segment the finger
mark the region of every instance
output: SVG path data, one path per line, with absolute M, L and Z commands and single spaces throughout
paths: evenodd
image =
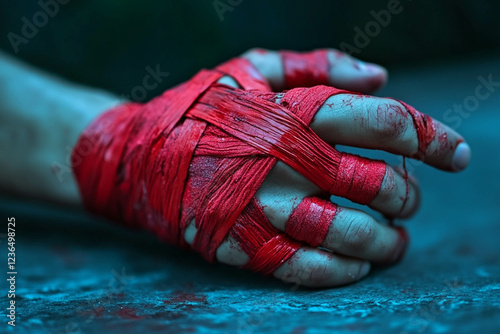
M 304 247 L 299 250 L 288 260 L 281 265 L 273 274 L 273 276 L 282 280 L 287 283 L 292 283 L 309 287 L 331 287 L 349 284 L 358 281 L 369 273 L 370 269 L 370 263 L 365 261 L 345 257 L 329 253 L 315 248 L 308 247 Z
M 390 218 L 408 218 L 416 212 L 420 203 L 420 192 L 417 184 L 407 175 L 396 172 L 392 167 L 381 161 L 372 160 L 349 154 L 342 153 L 337 179 L 330 192 L 333 195 L 346 198 L 358 203 L 362 203 Z M 293 207 L 299 204 L 302 198 L 321 193 L 320 189 L 291 167 L 279 161 L 273 168 L 257 193 L 256 196 L 261 202 L 267 216 L 274 225 L 278 219 L 282 222 L 274 226 L 282 229 L 286 220 L 290 215 Z M 375 180 L 374 175 L 380 180 Z
M 296 172 L 286 165 L 278 166 L 271 173 L 256 195 L 262 208 L 272 225 L 296 240 L 304 242 L 313 247 L 321 246 L 337 253 L 382 263 L 391 263 L 397 260 L 402 256 L 407 242 L 404 231 L 393 228 L 379 223 L 369 215 L 361 211 L 344 207 L 339 207 L 328 200 L 306 194 L 306 191 L 291 191 L 279 180 L 288 179 L 298 180 L 296 176 L 288 176 Z M 277 178 L 279 172 L 281 178 Z
M 246 253 L 249 259 L 243 266 L 254 271 L 273 275 L 285 281 L 311 287 L 323 287 L 347 284 L 358 280 L 369 272 L 370 266 L 369 262 L 344 258 L 325 251 L 304 246 L 280 232 L 269 223 L 257 202 L 253 201 L 247 207 L 231 230 L 229 235 L 217 251 L 217 259 L 222 262 L 233 265 L 241 265 L 246 258 L 241 253 Z
M 252 49 L 243 54 L 244 58 L 248 59 L 267 80 L 275 91 L 297 87 L 307 87 L 317 85 L 330 85 L 339 88 L 366 93 L 372 92 L 383 86 L 387 80 L 387 71 L 379 65 L 363 62 L 335 49 L 325 49 L 302 53 L 289 51 L 273 51 L 261 49 Z
M 249 257 L 243 250 L 238 243 L 234 238 L 228 235 L 223 243 L 219 247 L 216 252 L 216 257 L 217 261 L 228 265 L 237 266 L 241 267 L 248 263 Z
M 236 240 L 229 235 L 225 239 L 223 243 L 219 246 L 216 252 L 216 258 L 219 262 L 230 265 L 237 266 L 243 266 L 249 261 L 249 257 L 242 249 Z M 184 235 L 184 239 L 188 245 L 192 244 L 194 239 L 197 232 L 194 221 L 192 221 L 186 228 Z
M 311 246 L 320 246 L 336 253 L 384 264 L 389 264 L 393 263 L 401 258 L 406 248 L 408 238 L 404 230 L 382 225 L 369 215 L 359 210 L 343 207 L 339 207 L 329 201 L 315 197 L 306 197 L 293 211 L 285 224 L 285 230 L 288 235 L 297 240 L 305 242 Z
M 272 274 L 281 264 L 289 259 L 303 244 L 290 238 L 273 227 L 254 198 L 245 208 L 229 231 L 221 245 L 218 248 L 216 252 L 216 258 L 221 262 L 228 264 L 241 266 L 242 268 L 268 275 Z
M 322 86 L 293 89 L 284 94 L 279 102 L 288 106 L 290 110 L 280 107 L 259 97 L 261 93 L 232 90 L 222 85 L 212 87 L 189 112 L 191 116 L 211 122 L 230 134 L 250 144 L 261 152 L 273 155 L 294 169 L 323 190 L 333 195 L 343 197 L 360 204 L 370 204 L 381 192 L 383 200 L 389 199 L 388 203 L 383 202 L 374 202 L 374 207 L 386 214 L 395 216 L 407 210 L 407 202 L 411 201 L 411 188 L 406 181 L 393 175 L 385 162 L 339 152 L 320 138 L 305 122 L 294 117 L 288 112 L 302 113 L 301 117 L 308 119 L 312 118 L 312 112 L 302 109 L 303 103 L 316 103 L 317 99 L 314 94 L 304 99 L 293 100 L 294 96 L 304 94 L 310 90 L 326 89 L 327 94 L 338 89 Z M 253 104 L 246 104 L 247 96 L 253 96 L 264 108 L 259 108 L 259 113 L 253 113 Z M 227 101 L 238 101 L 239 108 L 232 108 L 229 115 L 218 111 L 225 110 Z M 266 130 L 266 127 L 257 126 L 264 118 L 268 124 L 281 124 L 281 127 L 272 127 L 273 131 Z M 243 120 L 237 130 L 232 127 L 234 120 Z M 275 98 L 274 93 L 265 93 L 266 98 Z M 380 191 L 384 181 L 389 188 Z M 390 183 L 386 181 L 400 181 Z M 328 95 L 324 94 L 326 100 Z M 385 204 L 379 207 L 380 203 Z
M 392 218 L 408 218 L 416 212 L 420 203 L 420 192 L 417 185 L 413 182 L 411 180 L 408 175 L 403 175 L 396 172 L 392 166 L 386 165 L 386 172 L 379 191 L 375 197 L 368 205 L 371 208 L 382 213 L 387 217 Z M 362 173 L 356 177 L 363 177 Z
M 470 157 L 470 148 L 464 141 L 463 137 L 447 126 L 417 111 L 409 105 L 390 98 L 381 98 L 351 94 L 340 94 L 329 97 L 319 110 L 311 124 L 311 128 L 321 137 L 330 143 L 384 150 L 393 153 L 416 158 L 437 168 L 449 171 L 458 171 L 464 169 L 468 164 Z
M 260 217 L 259 214 L 265 217 L 261 209 L 256 212 L 246 209 L 240 217 L 216 252 L 216 258 L 220 262 L 249 269 L 267 274 L 271 273 L 284 281 L 311 287 L 324 287 L 342 285 L 354 282 L 360 279 L 368 273 L 370 268 L 369 262 L 346 258 L 320 250 L 302 246 L 292 239 L 285 236 Z M 194 220 L 186 228 L 184 238 L 187 244 L 192 244 L 197 232 Z M 285 254 L 276 261 L 269 261 L 267 257 L 273 257 L 277 253 Z M 243 230 L 248 234 L 248 238 L 243 237 Z M 260 208 L 259 206 L 254 204 L 254 207 Z M 240 240 L 235 240 L 234 235 Z
M 314 248 L 303 246 L 273 272 L 273 276 L 282 280 L 287 283 L 292 283 L 309 287 L 330 287 L 348 284 L 355 282 L 367 275 L 370 269 L 370 263 L 365 261 L 347 258 Z M 239 245 L 232 237 L 229 236 L 217 250 L 217 260 L 222 263 L 230 265 L 243 267 L 248 264 L 249 258 Z

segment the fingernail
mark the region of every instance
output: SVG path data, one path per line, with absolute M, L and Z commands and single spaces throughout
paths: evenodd
M 363 278 L 365 276 L 369 273 L 371 266 L 370 262 L 366 262 L 361 265 L 359 273 L 359 279 Z
M 463 142 L 459 144 L 455 150 L 452 161 L 452 166 L 455 171 L 459 171 L 463 170 L 468 166 L 470 159 L 471 152 L 470 148 L 468 144 L 464 142 Z

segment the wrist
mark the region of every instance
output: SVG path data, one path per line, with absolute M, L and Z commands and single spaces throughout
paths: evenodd
M 60 87 L 59 94 L 59 99 L 57 103 L 61 108 L 55 117 L 58 123 L 54 136 L 57 140 L 54 145 L 48 145 L 47 148 L 51 151 L 46 154 L 53 157 L 50 167 L 53 177 L 59 184 L 59 190 L 54 189 L 54 199 L 57 201 L 63 201 L 67 203 L 81 205 L 82 202 L 72 167 L 72 155 L 75 147 L 83 131 L 102 114 L 116 106 L 125 102 L 112 94 L 101 90 L 70 84 Z
M 74 84 L 53 76 L 16 60 L 0 52 L 0 101 L 1 131 L 0 152 L 3 158 L 0 164 L 0 190 L 32 198 L 43 199 L 70 204 L 77 204 L 81 202 L 71 168 L 71 153 L 82 131 L 100 114 L 117 104 L 121 103 L 120 99 L 104 91 Z

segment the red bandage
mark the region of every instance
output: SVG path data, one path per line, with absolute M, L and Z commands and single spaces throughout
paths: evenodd
M 407 111 L 411 116 L 413 120 L 415 129 L 417 133 L 418 143 L 418 151 L 415 157 L 419 159 L 423 158 L 428 147 L 432 141 L 435 137 L 436 131 L 435 125 L 433 119 L 429 116 L 425 114 L 421 113 L 411 106 L 403 102 L 398 100 L 405 107 Z
M 301 245 L 300 243 L 277 231 L 271 224 L 256 201 L 252 200 L 242 213 L 230 231 L 230 235 L 238 242 L 242 250 L 249 256 L 250 260 L 244 267 L 248 269 L 266 274 L 271 274 L 285 261 L 298 250 Z
M 285 225 L 285 232 L 296 240 L 303 241 L 314 247 L 318 246 L 322 244 L 327 234 L 332 221 L 337 213 L 337 206 L 329 201 L 320 199 L 316 197 L 306 197 L 301 202 L 294 210 Z
M 318 137 L 308 126 L 316 112 L 328 97 L 347 91 L 324 86 L 292 89 L 281 97 L 280 104 L 276 104 L 277 97 L 261 75 L 246 59 L 234 59 L 211 71 L 202 70 L 189 81 L 174 88 L 145 104 L 129 103 L 106 112 L 84 131 L 73 152 L 73 168 L 86 207 L 91 211 L 128 224 L 148 229 L 170 243 L 187 247 L 184 237 L 185 228 L 194 221 L 198 231 L 191 246 L 212 262 L 217 249 L 230 232 L 250 258 L 247 268 L 269 274 L 295 253 L 301 245 L 272 226 L 257 203 L 255 194 L 271 169 L 278 160 L 285 162 L 328 193 L 343 196 L 366 205 L 378 194 L 385 172 L 385 164 L 338 152 Z M 322 240 L 335 213 L 334 205 L 305 200 L 291 217 L 286 229 L 291 236 L 317 246 Z M 321 52 L 308 55 L 295 55 L 284 53 L 288 84 L 315 84 L 326 81 L 327 65 L 325 53 Z M 244 90 L 236 89 L 215 83 L 224 75 L 232 76 Z M 308 229 L 318 216 L 321 223 L 314 235 L 301 237 L 303 228 Z M 310 67 L 313 58 L 316 66 Z
M 310 87 L 316 85 L 329 85 L 329 75 L 330 65 L 327 56 L 327 50 L 318 50 L 316 51 L 300 53 L 289 51 L 279 51 L 282 58 L 283 68 L 285 76 L 285 84 L 286 88 L 301 87 Z

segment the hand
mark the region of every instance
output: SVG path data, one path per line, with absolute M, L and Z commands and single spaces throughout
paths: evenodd
M 329 194 L 340 195 L 369 206 L 389 217 L 407 217 L 414 213 L 419 202 L 417 185 L 403 174 L 384 163 L 337 152 L 332 145 L 340 144 L 387 151 L 396 154 L 417 158 L 440 169 L 454 171 L 466 168 L 470 151 L 459 134 L 399 101 L 320 87 L 308 89 L 293 89 L 283 94 L 269 91 L 324 83 L 367 93 L 378 88 L 386 81 L 386 71 L 377 65 L 363 63 L 335 50 L 322 51 L 305 55 L 252 50 L 235 60 L 219 67 L 217 72 L 202 72 L 189 82 L 173 89 L 145 105 L 130 104 L 106 113 L 85 132 L 74 152 L 77 156 L 83 142 L 97 143 L 98 149 L 74 170 L 86 204 L 93 211 L 150 229 L 169 242 L 191 247 L 210 260 L 243 267 L 307 286 L 318 287 L 342 285 L 358 280 L 369 272 L 371 262 L 391 264 L 401 257 L 408 243 L 404 229 L 383 225 L 362 211 L 337 206 L 329 201 Z M 302 59 L 326 56 L 326 73 Z M 301 140 L 283 143 L 290 132 Z M 293 125 L 282 131 L 281 124 Z M 247 91 L 227 86 L 253 89 Z

